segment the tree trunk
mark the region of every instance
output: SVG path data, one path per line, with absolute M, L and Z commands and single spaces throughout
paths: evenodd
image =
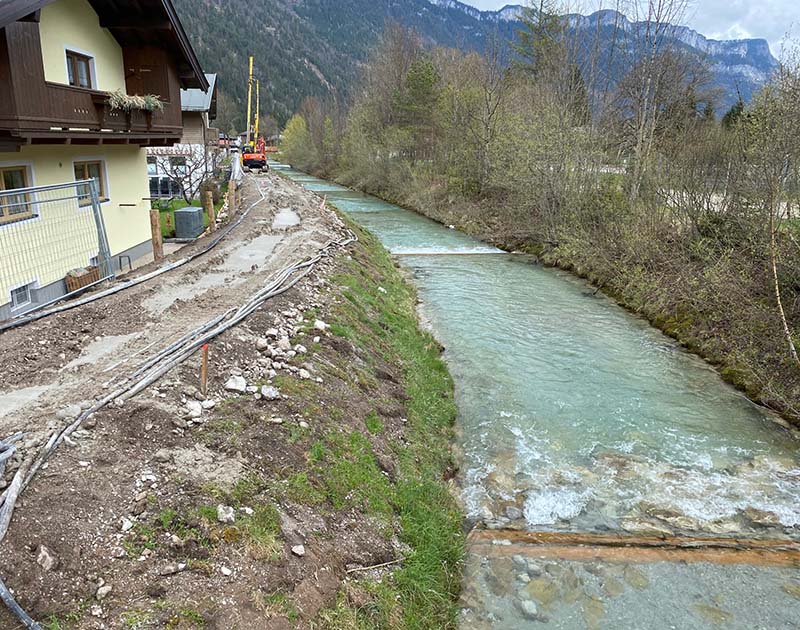
M 783 306 L 777 270 L 777 246 L 775 216 L 775 203 L 769 203 L 770 221 L 769 220 L 770 231 L 770 254 L 775 296 L 784 334 L 791 359 L 796 365 L 800 366 L 800 359 L 793 341 L 791 331 L 788 324 Z

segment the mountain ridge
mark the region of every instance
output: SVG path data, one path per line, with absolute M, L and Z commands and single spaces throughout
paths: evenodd
M 329 0 L 175 0 L 176 6 L 193 41 L 206 71 L 220 73 L 220 123 L 223 128 L 243 129 L 246 104 L 247 56 L 252 53 L 256 58 L 256 75 L 262 86 L 262 111 L 273 114 L 282 125 L 308 96 L 346 101 L 353 93 L 362 68 L 388 20 L 416 30 L 427 44 L 483 51 L 492 36 L 506 42 L 514 41 L 521 5 L 510 4 L 494 11 L 483 11 L 457 0 L 339 0 L 334 7 Z M 676 41 L 689 52 L 708 58 L 711 63 L 716 85 L 724 95 L 720 109 L 729 108 L 740 96 L 746 100 L 765 82 L 777 63 L 764 39 L 716 40 L 708 38 L 688 27 L 676 26 L 673 31 Z M 630 38 L 643 23 L 631 21 L 621 13 L 606 10 L 587 15 L 572 14 L 567 17 L 572 28 L 598 30 L 616 28 Z

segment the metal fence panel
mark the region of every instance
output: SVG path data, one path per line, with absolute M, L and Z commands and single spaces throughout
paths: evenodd
M 86 180 L 58 185 L 0 190 L 0 320 L 4 319 L 3 314 L 17 316 L 82 289 L 88 281 L 94 282 L 113 278 L 113 273 L 109 245 L 100 205 L 97 180 Z

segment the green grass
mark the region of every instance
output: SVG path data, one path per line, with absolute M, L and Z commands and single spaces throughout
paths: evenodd
M 452 465 L 449 446 L 456 415 L 452 381 L 440 355 L 440 347 L 431 336 L 420 331 L 415 314 L 416 295 L 395 268 L 390 255 L 373 236 L 346 219 L 361 240 L 345 271 L 333 280 L 344 289 L 345 297 L 331 321 L 331 331 L 366 349 L 378 351 L 388 363 L 403 367 L 403 383 L 409 398 L 407 444 L 395 445 L 400 461 L 398 480 L 393 487 L 376 466 L 368 438 L 358 433 L 326 439 L 325 494 L 336 506 L 355 501 L 376 514 L 390 513 L 400 518 L 400 538 L 412 549 L 390 581 L 369 585 L 374 604 L 364 610 L 350 610 L 343 599 L 327 615 L 329 627 L 428 629 L 455 628 L 464 544 L 462 515 L 443 478 Z M 372 434 L 382 431 L 379 419 L 371 414 L 364 422 Z
M 384 424 L 380 419 L 376 412 L 372 411 L 365 419 L 365 424 L 369 432 L 374 435 L 382 433 L 384 429 Z

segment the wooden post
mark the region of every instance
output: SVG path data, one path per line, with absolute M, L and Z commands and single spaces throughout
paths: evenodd
M 236 197 L 237 187 L 236 180 L 231 179 L 229 184 L 228 197 L 228 213 L 231 218 L 234 214 L 236 209 Z
M 159 262 L 164 256 L 162 235 L 160 221 L 160 215 L 159 210 L 151 209 L 150 214 L 150 219 L 154 261 Z
M 206 213 L 208 217 L 209 227 L 210 232 L 214 232 L 216 228 L 216 221 L 214 204 L 213 199 L 213 195 L 211 191 L 205 191 L 205 205 Z
M 202 358 L 200 380 L 200 390 L 203 395 L 207 395 L 208 389 L 209 348 L 209 344 L 204 344 L 202 347 Z

